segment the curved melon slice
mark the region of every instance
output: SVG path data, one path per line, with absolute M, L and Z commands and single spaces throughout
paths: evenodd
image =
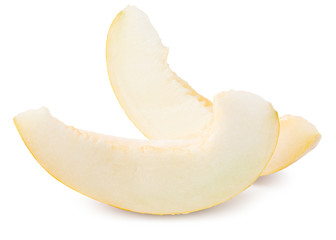
M 182 139 L 195 137 L 204 132 L 213 118 L 213 107 L 211 102 L 196 92 L 184 81 L 179 78 L 169 67 L 166 61 L 169 50 L 163 46 L 157 33 L 151 24 L 147 16 L 141 11 L 134 7 L 129 7 L 120 12 L 112 24 L 108 34 L 106 50 L 108 72 L 112 86 L 120 104 L 130 119 L 141 132 L 150 139 Z M 281 132 L 279 140 L 279 146 L 271 160 L 267 170 L 263 175 L 276 172 L 296 161 L 299 157 L 310 151 L 318 142 L 320 135 L 314 126 L 300 117 L 292 117 L 290 122 L 285 118 L 281 118 Z
M 279 124 L 277 115 L 271 105 L 259 97 L 250 93 L 230 91 L 215 98 L 214 107 L 215 117 L 208 131 L 194 139 L 170 141 L 152 141 L 132 140 L 90 133 L 67 126 L 51 116 L 45 108 L 38 110 L 33 110 L 20 114 L 14 118 L 15 123 L 20 134 L 26 145 L 36 159 L 51 175 L 71 188 L 94 199 L 116 207 L 137 212 L 156 214 L 173 214 L 190 212 L 210 207 L 230 199 L 248 187 L 260 174 L 269 160 L 275 148 L 278 138 Z
M 274 173 L 283 169 L 290 165 L 302 157 L 316 146 L 320 140 L 321 136 L 313 125 L 304 119 L 296 116 L 286 115 L 281 118 L 280 123 L 280 133 L 277 146 L 271 160 L 263 171 L 261 175 L 262 176 Z

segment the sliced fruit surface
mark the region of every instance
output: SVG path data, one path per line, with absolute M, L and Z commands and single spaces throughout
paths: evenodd
M 26 145 L 41 166 L 57 179 L 74 190 L 104 203 L 124 209 L 137 212 L 155 214 L 174 214 L 191 212 L 214 206 L 231 198 L 243 191 L 259 176 L 269 160 L 276 146 L 279 132 L 279 123 L 277 114 L 269 103 L 257 96 L 246 92 L 230 91 L 215 96 L 214 107 L 215 117 L 205 133 L 194 139 L 169 141 L 161 140 L 151 140 L 147 141 L 126 139 L 90 133 L 65 125 L 50 115 L 48 109 L 33 110 L 22 113 L 15 117 L 14 121 L 21 136 Z
M 151 24 L 147 16 L 141 11 L 134 7 L 127 7 L 124 11 L 120 12 L 112 24 L 107 37 L 107 63 L 109 76 L 116 96 L 126 113 L 133 122 L 144 135 L 151 139 L 178 139 L 199 136 L 212 119 L 212 103 L 208 100 L 198 94 L 185 82 L 178 77 L 169 67 L 166 61 L 168 54 L 168 49 L 163 46 L 157 33 Z
M 134 7 L 128 7 L 120 12 L 113 22 L 108 33 L 106 49 L 107 65 L 110 81 L 120 104 L 134 125 L 149 139 L 183 139 L 195 137 L 203 133 L 214 117 L 212 102 L 200 95 L 174 73 L 167 63 L 168 49 L 162 44 L 160 39 L 145 13 Z M 282 126 L 284 131 L 279 140 L 279 147 L 267 170 L 263 175 L 275 172 L 295 162 L 299 157 L 313 149 L 317 142 L 310 139 L 318 139 L 320 136 L 315 127 L 305 120 L 298 117 L 292 117 L 290 122 L 281 117 Z M 312 129 L 306 132 L 306 125 L 310 125 Z
M 262 176 L 274 173 L 283 169 L 290 165 L 302 157 L 317 145 L 320 140 L 321 136 L 315 127 L 310 123 L 306 120 L 300 117 L 296 116 L 286 115 L 281 118 L 280 125 L 280 133 L 278 143 L 275 151 L 270 162 L 268 164 L 264 170 L 261 175 Z

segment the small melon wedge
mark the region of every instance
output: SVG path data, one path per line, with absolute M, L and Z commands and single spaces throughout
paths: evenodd
M 231 91 L 215 97 L 214 106 L 215 117 L 208 130 L 195 139 L 168 141 L 152 140 L 148 141 L 124 139 L 86 132 L 65 125 L 50 115 L 48 109 L 33 110 L 22 113 L 15 117 L 14 121 L 21 136 L 26 145 L 36 159 L 52 176 L 71 188 L 94 199 L 113 206 L 136 212 L 155 214 L 174 214 L 191 212 L 207 208 L 216 205 L 229 199 L 240 193 L 255 181 L 267 164 L 276 146 L 279 132 L 279 123 L 277 114 L 269 103 L 257 96 L 246 92 Z
M 106 52 L 108 72 L 111 84 L 120 104 L 129 118 L 144 135 L 150 139 L 183 139 L 198 136 L 205 131 L 214 116 L 212 102 L 200 95 L 170 69 L 167 61 L 168 49 L 162 45 L 160 38 L 145 14 L 135 7 L 128 7 L 117 15 L 110 28 L 107 39 Z M 289 122 L 286 117 L 280 119 L 281 123 L 281 132 L 279 140 L 279 147 L 276 151 L 263 175 L 276 172 L 286 167 L 314 148 L 320 139 L 320 135 L 314 126 L 302 118 L 293 116 Z
M 277 146 L 271 160 L 263 171 L 261 175 L 262 176 L 268 175 L 274 173 L 283 169 L 290 165 L 302 157 L 317 145 L 321 137 L 321 136 L 314 126 L 303 118 L 296 116 L 286 115 L 281 118 L 280 125 L 280 133 Z

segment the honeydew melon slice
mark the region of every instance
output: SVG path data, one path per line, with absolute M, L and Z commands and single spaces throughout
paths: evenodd
M 269 103 L 257 96 L 246 92 L 229 91 L 218 95 L 214 100 L 214 117 L 207 130 L 194 139 L 176 140 L 136 140 L 120 138 L 82 131 L 65 125 L 50 115 L 48 109 L 33 110 L 22 113 L 14 118 L 15 124 L 25 144 L 39 163 L 44 168 L 54 177 L 71 188 L 98 201 L 120 208 L 136 212 L 155 214 L 174 214 L 191 212 L 211 207 L 229 199 L 240 193 L 255 181 L 267 164 L 276 146 L 279 132 L 279 123 L 277 114 Z
M 135 7 L 128 7 L 119 13 L 113 22 L 108 33 L 106 49 L 107 65 L 110 81 L 118 100 L 128 117 L 143 134 L 150 139 L 183 139 L 196 137 L 203 133 L 214 117 L 212 102 L 200 95 L 174 73 L 167 63 L 168 49 L 162 45 L 160 38 L 145 14 Z M 320 139 L 320 135 L 317 130 L 311 123 L 300 117 L 291 116 L 289 122 L 288 117 L 280 118 L 281 130 L 278 147 L 263 175 L 276 172 L 286 167 L 314 148 Z

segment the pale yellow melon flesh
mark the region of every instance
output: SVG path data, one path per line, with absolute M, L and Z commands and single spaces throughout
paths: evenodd
M 271 160 L 263 171 L 261 175 L 262 176 L 274 173 L 288 166 L 296 161 L 302 157 L 317 145 L 321 137 L 321 136 L 313 125 L 301 117 L 286 115 L 281 118 L 280 123 L 280 133 L 277 146 Z
M 204 132 L 214 116 L 212 102 L 200 95 L 170 69 L 167 62 L 168 49 L 162 45 L 160 38 L 145 14 L 135 7 L 128 7 L 120 12 L 113 22 L 108 33 L 106 49 L 107 64 L 110 81 L 120 104 L 134 125 L 149 139 L 182 139 L 196 137 Z M 273 173 L 282 169 L 295 161 L 305 153 L 309 152 L 317 143 L 320 135 L 314 126 L 302 118 L 298 117 L 292 117 L 290 122 L 281 117 L 281 136 L 279 140 L 279 147 L 276 151 L 263 175 Z
M 26 145 L 41 166 L 57 179 L 74 190 L 104 203 L 124 209 L 137 212 L 155 214 L 174 214 L 191 212 L 210 207 L 230 199 L 244 190 L 259 176 L 269 160 L 276 146 L 279 132 L 279 123 L 277 115 L 271 105 L 259 97 L 250 93 L 230 91 L 215 98 L 214 107 L 215 118 L 205 132 L 195 139 L 168 141 L 151 140 L 147 141 L 126 139 L 85 132 L 65 125 L 51 116 L 47 109 L 33 110 L 22 113 L 14 118 L 15 123 L 20 134 Z

